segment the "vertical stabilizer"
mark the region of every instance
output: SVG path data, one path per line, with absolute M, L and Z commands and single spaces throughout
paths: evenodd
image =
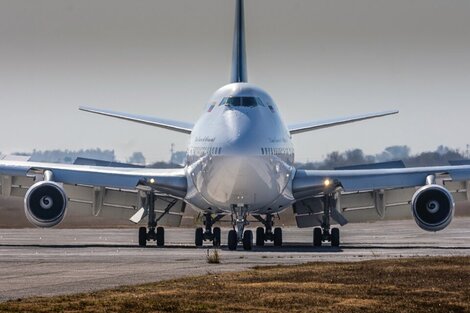
M 234 31 L 233 55 L 232 60 L 232 72 L 231 81 L 232 83 L 243 82 L 247 82 L 246 52 L 245 45 L 244 5 L 244 0 L 236 0 L 235 30 Z

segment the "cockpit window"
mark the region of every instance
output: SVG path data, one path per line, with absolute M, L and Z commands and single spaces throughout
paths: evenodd
M 220 104 L 221 105 L 225 105 L 235 107 L 254 107 L 259 106 L 257 105 L 263 106 L 262 102 L 259 98 L 255 97 L 225 97 Z

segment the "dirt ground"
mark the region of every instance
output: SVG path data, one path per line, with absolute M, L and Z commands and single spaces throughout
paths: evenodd
M 204 276 L 167 281 L 133 287 L 124 287 L 116 289 L 85 294 L 47 298 L 34 298 L 0 303 L 0 312 L 338 312 L 470 312 L 470 257 L 424 258 L 354 262 L 350 263 L 315 263 L 293 266 L 260 267 L 245 272 L 221 274 L 208 274 Z

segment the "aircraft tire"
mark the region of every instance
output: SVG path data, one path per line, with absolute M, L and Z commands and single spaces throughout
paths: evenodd
M 204 232 L 203 228 L 199 227 L 200 228 L 196 228 L 195 233 L 195 243 L 196 247 L 201 247 L 203 244 L 203 232 Z
M 317 227 L 313 229 L 313 246 L 316 247 L 320 247 L 322 244 L 322 229 L 318 227 Z
M 146 227 L 140 227 L 139 230 L 139 234 L 138 232 L 139 237 L 138 238 L 139 242 L 139 246 L 141 247 L 145 247 L 147 243 L 147 231 Z
M 228 246 L 229 250 L 233 250 L 232 251 L 237 249 L 238 241 L 237 232 L 234 230 L 230 230 L 228 234 Z
M 264 228 L 262 227 L 258 227 L 256 230 L 256 246 L 260 246 L 258 247 L 264 246 L 265 242 L 265 237 Z
M 157 246 L 162 247 L 163 247 L 165 243 L 164 228 L 162 227 L 157 227 L 156 236 L 156 240 Z
M 340 244 L 340 232 L 338 228 L 332 228 L 331 233 L 331 246 L 334 247 L 338 247 Z
M 282 234 L 282 229 L 278 227 L 274 229 L 273 239 L 274 243 L 274 246 L 278 247 L 282 246 L 283 241 Z
M 253 233 L 251 230 L 247 230 L 244 232 L 243 241 L 243 246 L 244 250 L 248 251 L 252 250 L 253 242 Z
M 214 227 L 213 230 L 213 246 L 215 247 L 219 247 L 221 244 L 221 229 L 218 227 Z

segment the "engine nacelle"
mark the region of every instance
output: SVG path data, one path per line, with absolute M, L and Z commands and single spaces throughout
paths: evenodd
M 429 231 L 438 231 L 447 227 L 453 218 L 455 205 L 453 198 L 450 192 L 442 186 L 434 184 L 430 184 L 419 189 L 414 195 L 412 199 L 412 212 L 418 226 L 424 230 Z
M 52 227 L 60 223 L 65 218 L 67 203 L 67 197 L 63 188 L 58 184 L 52 181 L 42 181 L 35 184 L 29 188 L 25 196 L 24 203 L 25 213 L 28 220 L 36 226 L 45 228 Z

